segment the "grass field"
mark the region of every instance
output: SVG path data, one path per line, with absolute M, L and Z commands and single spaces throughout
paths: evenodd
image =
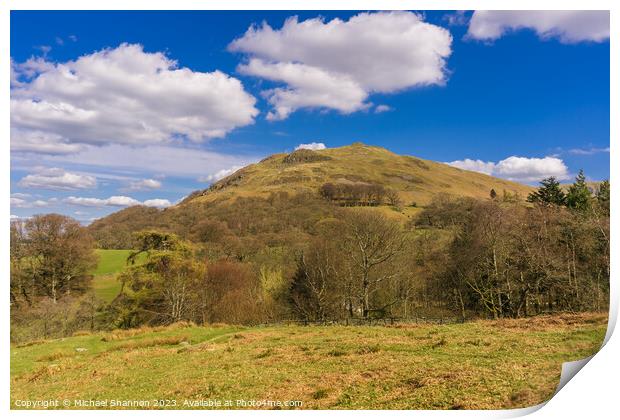
M 558 383 L 562 363 L 591 355 L 600 348 L 606 329 L 607 314 L 569 314 L 517 320 L 483 321 L 451 325 L 417 325 L 344 327 L 340 326 L 311 327 L 289 326 L 248 328 L 228 326 L 201 327 L 186 325 L 111 332 L 11 347 L 11 399 L 13 409 L 17 400 L 68 399 L 74 409 L 73 400 L 148 400 L 152 409 L 154 400 L 168 400 L 169 408 L 186 408 L 185 401 L 233 401 L 233 409 L 238 400 L 302 401 L 302 408 L 339 409 L 471 409 L 514 408 L 535 405 L 551 397 Z
M 121 285 L 117 278 L 117 274 L 125 268 L 127 258 L 132 250 L 111 250 L 97 249 L 96 252 L 99 257 L 98 265 L 92 274 L 94 275 L 93 286 L 96 296 L 106 302 L 111 302 L 117 296 L 120 291 Z M 137 258 L 138 262 L 140 262 L 140 258 Z

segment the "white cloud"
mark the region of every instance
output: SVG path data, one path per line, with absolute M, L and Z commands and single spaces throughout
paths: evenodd
M 196 141 L 223 136 L 235 128 L 253 123 L 258 111 L 255 107 L 255 98 L 245 91 L 240 81 L 217 70 L 209 73 L 180 68 L 175 61 L 160 52 L 146 53 L 141 45 L 123 44 L 116 48 L 103 50 L 63 63 L 52 63 L 40 58 L 12 65 L 13 79 L 19 83 L 11 89 L 11 113 L 12 141 L 14 150 L 33 149 L 33 143 L 51 143 L 57 147 L 72 145 L 120 143 L 138 145 L 165 143 L 181 137 Z M 38 132 L 38 142 L 27 141 L 34 136 L 33 132 Z M 32 151 L 46 152 L 41 149 Z
M 452 13 L 449 13 L 443 16 L 443 20 L 447 22 L 449 26 L 460 26 L 465 25 L 468 23 L 468 19 L 466 14 L 465 11 L 456 11 Z
M 49 205 L 50 204 L 46 201 L 42 200 L 36 200 L 32 202 L 32 206 L 35 207 L 44 207 Z
M 591 148 L 576 148 L 568 150 L 569 155 L 570 154 L 577 155 L 591 155 L 599 153 L 607 153 L 611 152 L 609 147 L 603 148 L 589 147 Z
M 374 110 L 375 113 L 381 113 L 388 112 L 393 110 L 393 108 L 387 105 L 381 104 L 379 105 L 377 105 Z
M 537 182 L 545 178 L 553 176 L 559 180 L 564 180 L 569 178 L 568 169 L 562 160 L 555 157 L 531 158 L 512 156 L 496 163 L 477 160 L 466 159 L 458 161 L 448 162 L 449 165 L 463 169 L 482 173 L 514 181 L 528 183 Z
M 11 65 L 11 86 L 19 86 L 23 85 L 39 74 L 54 70 L 54 64 L 41 57 L 32 57 L 22 63 L 15 63 L 11 57 L 10 63 Z M 18 79 L 27 79 L 23 82 Z
M 230 175 L 238 170 L 242 168 L 242 166 L 233 166 L 233 167 L 225 169 L 220 170 L 212 174 L 206 176 L 202 176 L 198 178 L 199 182 L 211 183 L 217 181 Z
M 474 39 L 490 41 L 497 39 L 509 32 L 524 29 L 532 29 L 541 39 L 557 38 L 564 43 L 575 43 L 585 41 L 601 42 L 609 38 L 610 28 L 609 11 L 589 11 L 475 11 L 470 20 L 467 36 Z
M 63 200 L 63 201 L 68 204 L 89 207 L 102 207 L 106 206 L 123 207 L 137 205 L 141 202 L 130 197 L 124 196 L 113 196 L 106 199 L 79 197 L 71 196 Z
M 62 201 L 67 204 L 88 207 L 126 207 L 138 205 L 143 205 L 151 207 L 167 207 L 172 205 L 169 200 L 163 199 L 152 199 L 141 202 L 131 197 L 125 196 L 112 196 L 106 199 L 87 197 L 80 197 L 70 196 Z
M 481 160 L 473 160 L 467 158 L 467 159 L 448 162 L 449 165 L 462 169 L 472 171 L 483 173 L 488 175 L 492 174 L 495 168 L 496 164 L 492 162 L 485 162 Z
M 305 144 L 300 144 L 294 149 L 297 150 L 302 149 L 317 150 L 321 150 L 326 149 L 326 145 L 324 143 L 320 142 L 314 142 Z
M 23 208 L 27 206 L 27 201 L 25 200 L 24 199 L 11 197 L 10 200 L 10 206 L 12 207 Z
M 136 147 L 124 145 L 110 145 L 101 147 L 88 147 L 78 153 L 70 155 L 50 155 L 44 156 L 28 154 L 12 154 L 12 164 L 16 167 L 28 167 L 43 163 L 56 166 L 77 165 L 90 168 L 92 172 L 102 172 L 106 173 L 96 176 L 112 178 L 114 173 L 118 173 L 124 181 L 130 181 L 131 175 L 135 178 L 146 173 L 158 173 L 172 176 L 196 178 L 206 173 L 212 173 L 235 166 L 241 167 L 259 160 L 265 156 L 250 156 L 225 154 L 194 147 L 181 147 L 158 145 L 146 147 Z
M 334 74 L 319 68 L 297 63 L 269 63 L 263 60 L 253 58 L 246 64 L 238 66 L 241 73 L 286 83 L 290 87 L 269 89 L 262 92 L 274 109 L 267 114 L 267 120 L 281 120 L 287 118 L 290 113 L 300 108 L 311 107 L 320 107 L 336 109 L 346 115 L 369 106 L 364 102 L 368 95 L 366 91 L 355 81 L 347 75 Z
M 152 190 L 161 188 L 162 184 L 160 181 L 153 179 L 144 179 L 136 181 L 131 181 L 128 188 L 129 191 L 133 191 Z
M 154 207 L 163 208 L 171 206 L 172 204 L 169 200 L 165 199 L 152 199 L 148 200 L 145 200 L 142 204 L 149 207 Z
M 367 97 L 373 93 L 391 93 L 413 87 L 444 84 L 446 76 L 445 61 L 451 53 L 452 36 L 446 29 L 424 22 L 420 15 L 409 12 L 381 12 L 377 13 L 360 13 L 346 21 L 335 19 L 326 22 L 323 18 L 309 19 L 301 22 L 295 17 L 288 18 L 281 29 L 273 29 L 266 23 L 259 27 L 253 26 L 242 36 L 229 45 L 229 50 L 248 54 L 248 61 L 237 68 L 240 72 L 284 84 L 284 87 L 278 87 L 262 92 L 274 109 L 267 115 L 267 119 L 283 119 L 296 110 L 303 108 L 323 108 L 334 109 L 346 114 L 368 108 Z
M 39 170 L 36 174 L 30 174 L 21 179 L 18 183 L 19 187 L 27 188 L 56 190 L 71 190 L 93 188 L 97 186 L 96 178 L 88 175 L 83 175 L 67 172 L 61 168 L 47 168 Z
M 10 199 L 10 206 L 14 208 L 25 208 L 42 207 L 47 207 L 50 203 L 46 201 L 42 200 L 38 200 L 30 201 L 20 198 L 12 196 Z
M 28 130 L 24 130 L 13 128 L 11 131 L 11 152 L 30 152 L 54 155 L 71 154 L 84 150 L 84 145 L 69 142 L 68 140 L 59 135 L 42 131 Z

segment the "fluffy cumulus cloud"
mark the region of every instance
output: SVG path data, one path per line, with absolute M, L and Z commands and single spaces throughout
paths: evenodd
M 146 200 L 141 204 L 145 206 L 152 207 L 165 208 L 171 206 L 172 204 L 169 200 L 165 199 L 148 199 L 150 200 Z
M 88 207 L 125 207 L 137 205 L 143 205 L 153 207 L 158 207 L 162 208 L 172 205 L 171 201 L 164 199 L 152 199 L 141 202 L 131 197 L 125 196 L 113 196 L 104 199 L 100 198 L 69 196 L 62 201 L 67 204 Z
M 552 176 L 560 180 L 564 180 L 569 178 L 568 168 L 562 160 L 555 157 L 533 158 L 512 156 L 496 163 L 467 159 L 450 162 L 448 164 L 455 167 L 478 172 L 518 182 L 532 183 L 537 182 L 545 178 Z
M 309 19 L 301 22 L 295 17 L 288 18 L 281 29 L 274 29 L 264 22 L 262 26 L 251 26 L 243 36 L 229 44 L 229 50 L 247 54 L 248 60 L 238 67 L 239 72 L 275 82 L 277 87 L 262 92 L 273 108 L 267 116 L 268 120 L 283 119 L 300 108 L 314 108 L 333 109 L 346 114 L 368 108 L 371 104 L 366 100 L 371 93 L 390 93 L 413 87 L 444 84 L 446 77 L 446 60 L 451 53 L 452 36 L 446 29 L 424 22 L 422 16 L 411 12 L 382 12 L 378 13 L 361 13 L 345 21 L 338 19 L 327 21 L 321 18 Z
M 211 174 L 204 176 L 199 177 L 198 180 L 199 182 L 210 183 L 215 182 L 232 174 L 243 167 L 236 165 L 229 168 L 223 169 Z
M 42 58 L 28 60 L 24 63 L 11 63 L 11 121 L 13 150 L 61 154 L 74 152 L 85 145 L 98 145 L 114 143 L 141 145 L 164 143 L 181 138 L 197 141 L 223 136 L 237 127 L 251 124 L 258 113 L 254 97 L 245 91 L 240 81 L 219 71 L 199 72 L 179 67 L 177 63 L 160 52 L 145 52 L 141 45 L 123 44 L 116 48 L 103 50 L 63 63 L 52 63 Z
M 85 175 L 68 172 L 61 168 L 43 168 L 32 174 L 27 175 L 18 182 L 18 185 L 23 188 L 27 188 L 53 190 L 68 190 L 87 189 L 96 187 L 97 183 L 95 177 L 89 175 Z
M 300 144 L 294 149 L 297 150 L 303 149 L 316 150 L 321 150 L 326 149 L 326 145 L 322 142 L 312 142 L 310 143 L 304 144 Z
M 523 29 L 529 29 L 535 31 L 542 39 L 557 38 L 564 43 L 574 43 L 586 41 L 601 42 L 609 38 L 610 30 L 610 20 L 608 11 L 476 11 L 471 18 L 467 35 L 471 38 L 481 40 L 491 41 L 499 38 L 508 32 Z
M 474 160 L 467 158 L 463 160 L 454 161 L 447 164 L 461 169 L 483 173 L 488 175 L 492 174 L 495 168 L 496 164 L 492 162 L 485 162 L 481 160 Z

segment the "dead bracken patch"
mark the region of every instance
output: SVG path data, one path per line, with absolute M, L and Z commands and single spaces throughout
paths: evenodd
M 375 353 L 379 351 L 380 349 L 379 345 L 377 344 L 373 345 L 367 345 L 362 347 L 357 350 L 357 354 L 366 354 Z
M 71 357 L 74 355 L 71 353 L 60 351 L 58 352 L 57 352 L 42 356 L 41 356 L 35 360 L 41 362 L 49 362 L 57 360 L 63 358 Z
M 177 345 L 188 340 L 187 336 L 177 336 L 173 337 L 163 337 L 150 339 L 146 340 L 136 341 L 119 344 L 105 351 L 108 352 L 122 350 L 133 350 L 143 348 L 160 346 L 171 345 Z
M 318 389 L 312 393 L 312 398 L 316 400 L 322 399 L 328 396 L 328 391 L 325 389 Z
M 540 315 L 527 318 L 511 319 L 506 318 L 498 320 L 486 321 L 481 321 L 482 324 L 494 327 L 499 327 L 505 329 L 521 329 L 530 331 L 556 329 L 559 327 L 567 327 L 591 324 L 600 324 L 607 321 L 607 314 L 597 313 L 562 313 L 550 315 Z
M 16 348 L 21 348 L 28 347 L 36 345 L 48 343 L 49 341 L 50 340 L 45 340 L 41 339 L 43 340 L 36 340 L 16 345 Z
M 118 329 L 112 331 L 104 335 L 101 340 L 105 342 L 116 341 L 134 337 L 145 334 L 150 333 L 166 331 L 170 331 L 197 326 L 193 322 L 181 321 L 176 323 L 164 326 L 152 327 L 144 327 L 124 330 Z
M 53 364 L 48 366 L 43 366 L 36 370 L 27 380 L 27 382 L 31 383 L 51 376 L 61 371 L 61 368 L 57 365 Z

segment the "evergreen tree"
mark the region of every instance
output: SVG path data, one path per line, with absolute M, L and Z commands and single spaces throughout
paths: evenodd
M 604 211 L 605 215 L 609 215 L 610 203 L 610 184 L 608 180 L 606 180 L 601 182 L 597 189 L 596 196 L 597 201 L 599 205 Z
M 541 181 L 541 185 L 537 191 L 530 193 L 527 199 L 528 202 L 544 204 L 559 205 L 565 205 L 566 201 L 566 197 L 555 177 L 549 177 Z
M 591 193 L 586 183 L 586 179 L 583 170 L 580 171 L 574 183 L 570 187 L 568 193 L 566 197 L 566 203 L 568 207 L 573 208 L 579 210 L 586 210 L 590 208 L 591 202 Z

